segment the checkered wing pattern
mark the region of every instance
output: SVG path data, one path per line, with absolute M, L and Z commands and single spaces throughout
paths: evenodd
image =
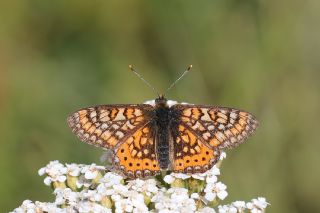
M 136 131 L 121 144 L 116 148 L 115 153 L 115 169 L 121 172 L 128 177 L 132 178 L 153 176 L 159 173 L 160 169 L 156 156 L 155 139 L 153 131 L 149 124 L 147 124 Z
M 70 115 L 67 120 L 68 124 L 72 130 L 77 136 L 81 140 L 89 144 L 90 144 L 107 149 L 114 149 L 119 142 L 123 141 L 135 133 L 139 129 L 148 122 L 148 121 L 145 115 L 146 111 L 152 110 L 152 106 L 148 105 L 140 104 L 142 105 L 104 105 L 91 107 L 80 110 Z
M 116 171 L 120 172 L 126 176 L 133 178 L 136 177 L 144 177 L 154 175 L 158 173 L 160 169 L 156 160 L 155 143 L 153 135 L 149 126 L 150 119 L 147 114 L 154 109 L 151 105 L 141 104 L 139 105 L 109 105 L 95 106 L 79 110 L 68 117 L 68 124 L 79 139 L 89 144 L 106 149 L 111 149 L 114 154 L 113 159 L 114 157 L 113 165 Z
M 179 130 L 177 135 L 173 136 L 174 144 L 174 171 L 185 172 L 189 173 L 204 172 L 213 166 L 217 161 L 219 157 L 221 149 L 235 147 L 242 143 L 257 128 L 258 123 L 254 116 L 247 112 L 241 110 L 230 108 L 192 105 L 186 105 L 178 104 L 173 106 L 175 110 L 180 112 Z

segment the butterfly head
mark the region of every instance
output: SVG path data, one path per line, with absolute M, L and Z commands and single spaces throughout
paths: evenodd
M 155 104 L 158 106 L 166 106 L 167 104 L 167 99 L 165 98 L 163 94 L 159 94 L 158 98 L 155 99 Z

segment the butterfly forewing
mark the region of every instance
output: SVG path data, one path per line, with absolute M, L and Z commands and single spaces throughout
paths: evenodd
M 140 104 L 142 105 L 104 105 L 86 108 L 78 111 L 70 115 L 67 120 L 69 125 L 73 132 L 77 135 L 79 139 L 87 143 L 100 147 L 108 149 L 112 149 L 127 138 L 134 134 L 136 131 L 148 122 L 146 115 L 148 111 L 152 110 L 153 107 L 150 105 Z
M 237 146 L 243 142 L 257 127 L 258 123 L 254 116 L 247 112 L 240 110 L 231 108 L 221 107 L 202 106 L 192 105 L 186 105 L 178 104 L 173 106 L 173 107 L 181 112 L 181 123 L 187 127 L 195 134 L 197 138 L 201 139 L 206 145 L 212 148 L 228 148 Z

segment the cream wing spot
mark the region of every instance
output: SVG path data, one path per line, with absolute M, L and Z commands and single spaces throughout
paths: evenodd
M 125 109 L 124 108 L 120 108 L 114 120 L 117 121 L 122 120 L 126 120 L 126 117 L 124 115 L 124 111 Z
M 124 137 L 124 133 L 120 131 L 118 131 L 115 133 L 116 137 L 117 135 L 119 139 L 123 138 Z
M 144 149 L 143 153 L 146 155 L 150 152 L 149 151 L 148 149 Z
M 206 133 L 202 134 L 202 137 L 206 140 L 208 140 L 211 136 L 212 135 L 208 132 L 204 132 Z
M 90 114 L 90 117 L 93 118 L 97 116 L 97 115 L 96 111 L 92 111 Z
M 224 130 L 225 128 L 226 127 L 222 124 L 221 123 L 218 127 L 219 130 Z
M 217 132 L 216 135 L 217 139 L 221 142 L 225 140 L 226 138 L 222 132 Z
M 134 115 L 137 116 L 137 117 L 142 115 L 142 114 L 141 110 L 136 109 L 134 112 Z
M 211 118 L 208 112 L 208 109 L 202 109 L 203 117 L 202 115 L 201 120 L 205 121 L 209 121 L 210 123 L 211 119 Z
M 113 124 L 112 126 L 111 124 L 111 128 L 116 129 L 114 130 L 119 129 L 119 126 L 117 124 Z
M 233 112 L 230 113 L 230 118 L 235 119 L 238 117 L 237 113 Z
M 140 150 L 137 154 L 137 157 L 140 158 L 142 157 L 142 152 Z
M 142 138 L 140 143 L 142 144 L 140 145 L 145 145 L 146 144 L 148 139 L 144 137 L 145 138 Z
M 223 118 L 221 119 L 227 120 L 229 118 L 223 113 L 217 113 L 218 117 Z
M 104 122 L 101 126 L 101 130 L 106 130 L 108 127 L 109 126 L 105 123 Z
M 130 129 L 131 129 L 135 128 L 134 124 L 133 126 L 130 121 L 127 121 L 125 125 Z
M 220 117 L 220 119 L 219 117 L 216 121 L 219 123 L 226 124 L 226 122 L 227 124 L 226 119 L 224 119 Z
M 100 121 L 105 122 L 106 122 L 110 121 L 110 117 L 107 115 L 104 116 L 100 115 Z
M 192 113 L 192 109 L 190 108 L 184 110 L 184 115 L 188 117 L 190 117 Z
M 215 126 L 213 125 L 210 125 L 206 128 L 210 131 L 215 129 Z

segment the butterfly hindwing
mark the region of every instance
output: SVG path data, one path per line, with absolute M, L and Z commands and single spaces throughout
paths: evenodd
M 197 136 L 192 129 L 184 124 L 180 124 L 178 127 L 178 132 L 176 136 L 173 136 L 173 141 L 174 153 L 173 160 L 174 158 L 173 167 L 173 172 L 192 173 L 202 173 L 206 171 L 212 167 L 216 163 L 219 158 L 220 154 L 219 150 L 217 148 L 213 148 L 207 145 L 205 141 Z
M 119 171 L 125 175 L 132 178 L 135 177 L 144 177 L 153 176 L 159 173 L 160 171 L 159 165 L 156 156 L 155 139 L 151 126 L 147 124 L 139 129 L 131 136 L 126 139 L 123 143 L 116 147 L 115 152 L 115 169 Z

